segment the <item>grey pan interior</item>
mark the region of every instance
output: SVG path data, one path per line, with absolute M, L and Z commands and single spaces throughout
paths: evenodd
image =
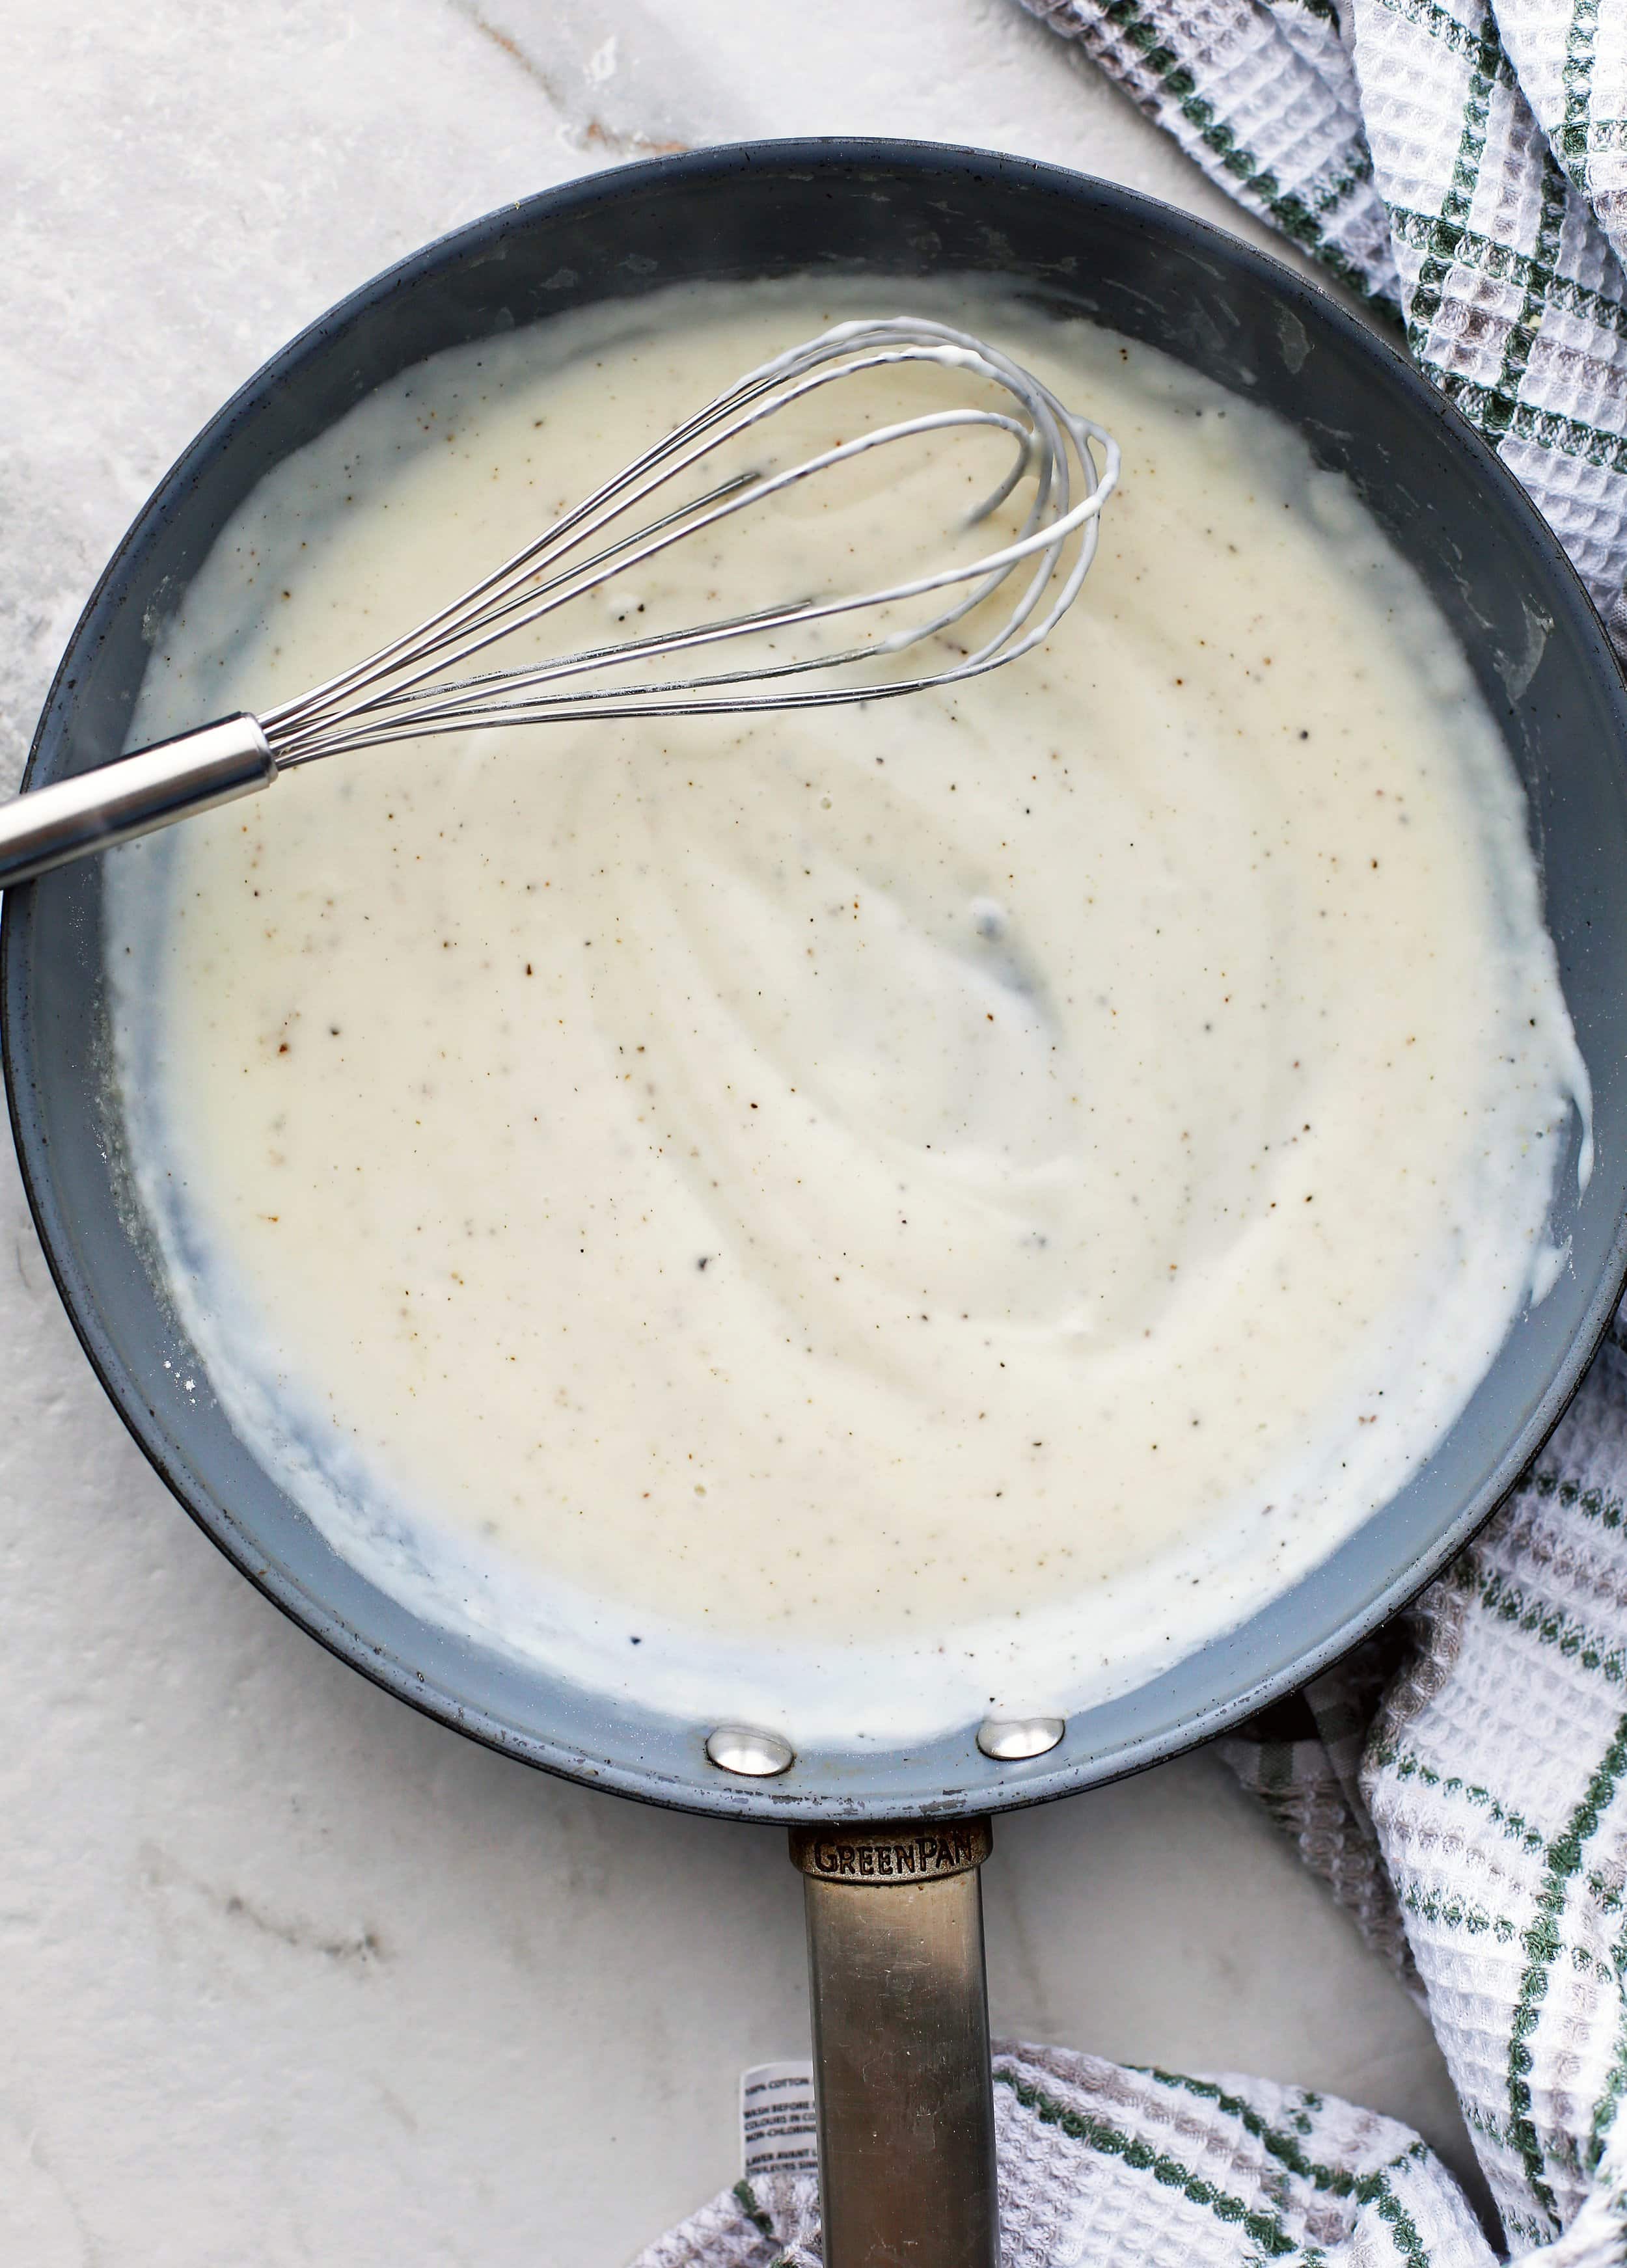
M 188 1510 L 240 1568 L 313 1635 L 384 1686 L 456 1727 L 538 1765 L 648 1800 L 719 1813 L 787 1819 L 984 1811 L 1052 1797 L 1157 1760 L 1290 1689 L 1409 1597 L 1474 1532 L 1539 1447 L 1579 1377 L 1620 1292 L 1627 1184 L 1627 701 L 1599 622 L 1554 541 L 1516 484 L 1458 416 L 1345 310 L 1283 268 L 1196 222 L 1114 188 L 1039 165 L 931 145 L 835 141 L 742 146 L 628 167 L 502 210 L 440 242 L 370 283 L 276 357 L 213 420 L 161 484 L 113 560 L 73 638 L 40 726 L 28 777 L 38 785 L 119 752 L 153 631 L 248 490 L 373 386 L 429 353 L 573 306 L 691 280 L 825 270 L 913 276 L 999 270 L 1045 302 L 1098 316 L 1287 414 L 1327 465 L 1349 474 L 1455 624 L 1525 777 L 1568 1001 L 1595 1088 L 1598 1161 L 1588 1191 L 1559 1221 L 1573 1260 L 1548 1300 L 1522 1319 L 1466 1413 L 1428 1466 L 1321 1569 L 1235 1632 L 1135 1693 L 1075 1718 L 1060 1749 L 1027 1764 L 992 1764 L 965 1734 L 883 1757 L 802 1755 L 781 1780 L 743 1784 L 706 1762 L 705 1730 L 588 1697 L 420 1621 L 343 1563 L 231 1433 L 142 1258 L 120 1169 L 118 1116 L 106 1096 L 99 863 L 91 861 L 7 895 L 0 969 L 6 1077 L 15 1135 L 40 1232 L 84 1346 L 124 1420 Z M 198 1381 L 183 1397 L 166 1360 Z

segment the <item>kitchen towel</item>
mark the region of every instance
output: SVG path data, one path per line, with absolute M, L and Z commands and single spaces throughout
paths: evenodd
M 1625 1307 L 1567 1418 L 1525 1484 L 1399 1631 L 1306 1690 L 1296 1724 L 1279 1713 L 1221 1744 L 1228 1760 L 1427 2007 L 1501 2219 L 1508 2257 L 1573 2268 L 1627 2264 L 1627 1314 Z M 1627 0 L 1023 0 L 1084 49 L 1237 200 L 1277 227 L 1401 329 L 1415 362 L 1496 446 L 1555 527 L 1621 648 L 1627 644 Z M 1261 2080 L 1125 2069 L 1080 2053 L 1016 2044 L 995 2062 L 1006 2268 L 1135 2268 L 1285 2261 L 1349 2268 L 1485 2268 L 1498 2257 L 1446 2171 L 1414 2135 L 1364 2110 Z M 818 2268 L 817 2189 L 807 2176 L 742 2183 L 647 2250 L 638 2268 Z
M 1377 309 L 1401 320 L 1413 360 L 1496 446 L 1551 522 L 1620 646 L 1627 641 L 1627 10 L 1615 0 L 1024 0 L 1031 11 L 1083 48 L 1234 198 L 1289 236 Z

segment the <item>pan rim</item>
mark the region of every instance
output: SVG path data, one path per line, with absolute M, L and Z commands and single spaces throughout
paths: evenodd
M 493 1749 L 551 1773 L 665 1807 L 763 1822 L 973 1815 L 1047 1801 L 1150 1767 L 1228 1729 L 1318 1674 L 1417 1595 L 1498 1509 L 1557 1426 L 1589 1367 L 1627 1282 L 1627 1219 L 1619 1219 L 1592 1299 L 1544 1392 L 1459 1514 L 1378 1589 L 1271 1674 L 1221 1695 L 1172 1727 L 1154 1728 L 1090 1758 L 988 1768 L 987 1782 L 911 1800 L 864 1789 L 862 1768 L 841 1795 L 722 1781 L 697 1754 L 693 1777 L 588 1754 L 573 1744 L 526 1732 L 470 1705 L 377 1645 L 265 1556 L 166 1442 L 162 1425 L 100 1322 L 92 1278 L 80 1270 L 50 1170 L 48 1139 L 33 1106 L 35 1057 L 28 1007 L 27 939 L 33 891 L 8 893 L 0 917 L 0 1041 L 10 1119 L 27 1202 L 56 1289 L 91 1366 L 131 1436 L 183 1510 L 256 1589 L 328 1651 L 424 1714 Z M 507 232 L 694 177 L 718 179 L 767 167 L 986 174 L 1089 197 L 1263 284 L 1285 305 L 1337 331 L 1474 453 L 1520 519 L 1571 610 L 1608 664 L 1626 729 L 1627 685 L 1574 570 L 1523 489 L 1464 418 L 1331 292 L 1228 232 L 1158 201 L 1062 166 L 943 143 L 876 138 L 820 137 L 741 143 L 639 161 L 573 180 L 469 222 L 386 268 L 308 324 L 240 387 L 181 452 L 113 552 L 70 639 L 32 744 L 23 784 L 34 784 L 71 707 L 76 663 L 154 520 L 181 509 L 195 473 L 307 358 L 388 298 L 499 241 Z

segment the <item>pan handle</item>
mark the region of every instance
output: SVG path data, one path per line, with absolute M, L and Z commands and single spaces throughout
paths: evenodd
M 999 2268 L 1000 2256 L 990 2057 L 979 1867 L 993 1848 L 989 1822 L 980 1820 L 793 1829 L 791 1857 L 804 1875 L 820 2164 L 825 2268 Z

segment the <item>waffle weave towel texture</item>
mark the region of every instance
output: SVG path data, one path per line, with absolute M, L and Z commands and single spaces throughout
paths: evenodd
M 1627 2264 L 1627 1308 L 1624 1308 L 1570 1413 L 1524 1486 L 1400 1630 L 1306 1691 L 1301 1738 L 1232 1737 L 1228 1760 L 1425 2004 L 1501 2217 L 1508 2257 L 1573 2268 Z M 1059 33 L 1079 43 L 1223 187 L 1402 325 L 1413 358 L 1498 448 L 1555 527 L 1618 642 L 1627 648 L 1627 0 L 1024 0 Z M 1259 2079 L 1128 2070 L 1079 2053 L 1018 2044 L 995 2063 L 1006 2268 L 1222 2268 L 1275 2261 L 1360 2268 L 1483 2268 L 1498 2257 L 1447 2173 L 1414 2135 L 1367 2110 Z M 638 2268 L 817 2268 L 821 2253 L 815 2183 L 788 2176 L 730 2191 L 647 2250 Z
M 1024 0 L 1033 13 L 1082 46 L 1234 198 L 1283 231 L 1372 305 L 1401 319 L 1414 361 L 1495 446 L 1547 516 L 1618 641 L 1627 635 L 1627 9 L 1613 0 Z

